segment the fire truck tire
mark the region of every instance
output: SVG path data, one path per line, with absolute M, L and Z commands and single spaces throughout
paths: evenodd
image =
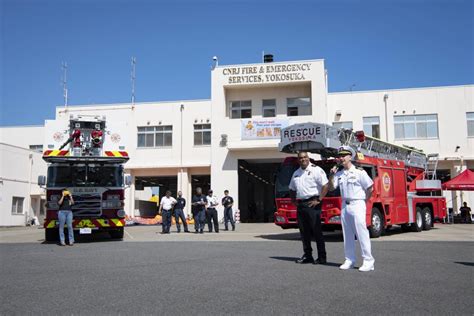
M 375 207 L 372 210 L 371 220 L 371 224 L 368 229 L 369 229 L 370 237 L 373 238 L 377 238 L 381 236 L 383 232 L 384 228 L 384 221 L 381 213 L 379 209 Z
M 45 241 L 48 242 L 55 242 L 59 240 L 59 233 L 58 229 L 45 229 Z
M 120 228 L 117 230 L 111 230 L 109 233 L 112 239 L 123 239 L 124 233 L 124 228 Z
M 433 224 L 433 219 L 431 211 L 429 207 L 424 207 L 422 211 L 423 221 L 423 230 L 429 230 L 432 228 Z
M 416 207 L 415 220 L 415 222 L 411 224 L 411 230 L 414 232 L 421 232 L 423 228 L 423 213 L 421 208 L 420 207 Z

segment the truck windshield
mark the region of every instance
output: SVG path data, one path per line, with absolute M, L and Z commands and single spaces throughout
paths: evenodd
M 87 165 L 53 165 L 48 168 L 47 187 L 85 187 L 104 186 L 119 187 L 123 185 L 123 170 L 122 166 L 109 166 Z
M 282 164 L 279 168 L 276 175 L 275 184 L 275 197 L 278 198 L 288 198 L 290 197 L 289 192 L 289 187 L 288 187 L 292 176 L 295 170 L 299 168 L 299 164 Z

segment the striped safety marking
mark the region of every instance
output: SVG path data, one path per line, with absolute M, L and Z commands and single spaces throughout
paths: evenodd
M 128 153 L 125 151 L 105 151 L 105 155 L 109 157 L 128 157 Z
M 92 228 L 113 227 L 121 227 L 125 226 L 125 219 L 77 219 L 73 221 L 73 228 Z M 56 220 L 45 220 L 44 227 L 47 228 L 53 228 L 57 227 L 56 222 L 59 226 L 59 222 Z
M 69 151 L 65 150 L 48 150 L 44 152 L 43 156 L 49 157 L 58 156 L 69 156 Z

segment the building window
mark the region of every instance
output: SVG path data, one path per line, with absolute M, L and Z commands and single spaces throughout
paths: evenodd
M 262 109 L 263 117 L 275 117 L 276 115 L 276 100 L 274 99 L 266 99 L 262 100 Z
M 466 113 L 467 119 L 467 124 L 468 136 L 473 137 L 474 137 L 474 112 L 468 112 Z
M 377 138 L 380 138 L 380 121 L 378 116 L 373 116 L 375 117 L 363 117 L 363 126 L 364 134 Z
M 12 214 L 23 214 L 23 206 L 24 198 L 22 197 L 12 197 Z
M 301 97 L 297 98 L 287 98 L 287 115 L 290 116 L 294 116 L 311 115 L 312 113 L 311 105 L 311 101 L 309 97 Z
M 29 149 L 34 151 L 37 152 L 41 152 L 39 153 L 43 152 L 43 145 L 29 145 Z
M 251 108 L 252 106 L 251 101 L 232 101 L 231 104 L 231 118 L 234 119 L 247 118 L 251 118 L 252 114 Z
M 429 115 L 410 115 L 394 116 L 395 135 L 395 139 L 406 139 L 429 138 L 438 138 L 438 123 L 436 114 L 431 114 Z
M 353 127 L 353 122 L 351 121 L 346 121 L 342 122 L 333 122 L 332 126 L 338 129 L 343 128 L 348 129 L 352 129 Z
M 194 127 L 194 145 L 198 146 L 201 145 L 210 145 L 211 143 L 211 124 L 195 124 Z
M 138 132 L 137 147 L 172 147 L 172 126 L 152 126 L 150 127 L 138 127 Z

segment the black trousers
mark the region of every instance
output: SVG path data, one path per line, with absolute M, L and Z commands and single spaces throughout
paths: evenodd
M 183 210 L 184 209 L 175 209 L 174 212 L 175 220 L 177 228 L 177 231 L 180 232 L 180 225 L 179 220 L 181 219 L 182 222 L 184 226 L 184 231 L 187 232 L 188 230 L 188 228 L 185 216 Z
M 218 214 L 216 209 L 214 208 L 208 208 L 206 212 L 206 216 L 209 230 L 209 232 L 212 232 L 212 227 L 213 229 L 212 221 L 214 224 L 214 228 L 215 232 L 219 232 Z
M 299 203 L 297 207 L 297 215 L 298 223 L 303 245 L 304 254 L 309 257 L 312 257 L 312 251 L 311 242 L 313 238 L 316 240 L 318 254 L 318 258 L 326 259 L 326 252 L 324 238 L 322 233 L 321 220 L 321 204 L 319 204 L 315 207 L 310 207 L 305 203 Z
M 226 207 L 224 210 L 224 223 L 226 231 L 228 228 L 228 224 L 229 220 L 232 226 L 233 230 L 235 230 L 235 222 L 233 218 L 233 216 L 232 207 Z

